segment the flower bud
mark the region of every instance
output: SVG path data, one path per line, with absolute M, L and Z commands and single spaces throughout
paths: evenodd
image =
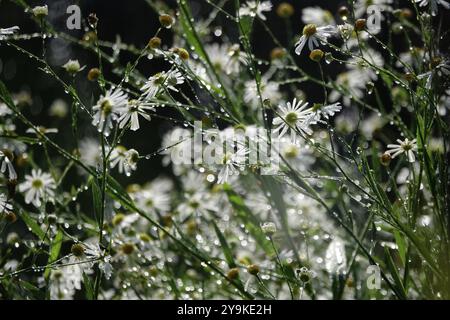
M 366 20 L 364 19 L 357 19 L 355 23 L 355 30 L 358 31 L 363 31 L 366 26 Z
M 159 17 L 160 24 L 164 27 L 168 29 L 171 28 L 174 23 L 174 19 L 170 15 L 166 14 L 161 14 Z
M 238 278 L 239 274 L 239 269 L 237 268 L 233 268 L 229 270 L 227 274 L 227 278 L 230 280 L 234 280 Z
M 401 12 L 400 16 L 405 19 L 409 19 L 413 17 L 413 12 L 408 8 L 403 8 L 401 11 Z
M 7 212 L 5 215 L 5 220 L 9 223 L 13 223 L 17 221 L 17 215 L 16 217 L 15 213 L 11 212 Z
M 405 80 L 406 80 L 411 83 L 412 82 L 416 80 L 416 78 L 414 74 L 412 73 L 406 73 L 404 76 Z
M 134 244 L 130 243 L 125 243 L 121 246 L 120 250 L 126 255 L 129 255 L 133 253 L 135 249 L 135 248 Z
M 162 40 L 158 37 L 154 37 L 150 39 L 148 45 L 151 49 L 156 49 L 160 47 L 162 42 Z
M 176 52 L 181 59 L 185 61 L 189 59 L 190 56 L 187 50 L 183 48 L 177 48 L 175 52 Z
M 318 62 L 320 62 L 324 56 L 324 52 L 323 51 L 319 49 L 316 49 L 310 52 L 309 58 L 313 61 Z
M 88 73 L 87 78 L 89 81 L 94 81 L 98 79 L 101 74 L 101 73 L 100 69 L 96 68 L 91 68 Z
M 346 6 L 342 6 L 338 9 L 338 13 L 339 15 L 344 21 L 347 20 L 347 19 L 349 15 L 349 10 Z
M 276 47 L 272 50 L 270 55 L 271 59 L 271 60 L 275 60 L 282 59 L 286 54 L 286 53 L 285 49 Z
M 290 4 L 286 2 L 282 2 L 277 8 L 276 12 L 279 17 L 284 18 L 288 18 L 292 16 L 295 12 L 295 11 L 294 7 Z
M 388 167 L 392 159 L 392 156 L 390 154 L 385 152 L 385 153 L 382 154 L 380 158 L 380 161 L 382 165 Z
M 248 273 L 255 276 L 260 272 L 260 270 L 259 266 L 255 264 L 252 264 L 247 267 L 247 269 Z
M 84 34 L 82 39 L 84 42 L 93 43 L 97 40 L 97 36 L 95 32 L 91 31 L 89 32 L 88 32 Z

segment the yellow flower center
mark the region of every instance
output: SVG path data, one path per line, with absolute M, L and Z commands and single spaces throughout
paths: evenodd
M 285 120 L 289 125 L 293 125 L 296 124 L 297 120 L 298 120 L 298 116 L 297 113 L 293 112 L 291 112 L 286 115 Z
M 303 35 L 305 35 L 307 37 L 313 36 L 317 31 L 317 28 L 315 24 L 309 24 L 305 26 L 303 30 Z

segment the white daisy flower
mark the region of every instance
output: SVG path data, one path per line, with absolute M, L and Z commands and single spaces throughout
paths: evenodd
M 310 124 L 314 124 L 318 122 L 323 122 L 325 121 L 321 119 L 325 119 L 327 120 L 332 116 L 341 111 L 342 107 L 340 103 L 338 102 L 330 105 L 314 104 L 314 106 L 310 109 L 312 109 L 312 113 L 311 117 L 312 117 L 309 121 Z
M 153 212 L 156 210 L 163 213 L 170 211 L 172 203 L 170 193 L 173 187 L 172 183 L 166 179 L 158 179 L 153 181 L 135 194 L 136 201 L 139 207 L 139 208 Z
M 141 87 L 141 91 L 143 91 L 146 99 L 150 99 L 155 97 L 161 90 L 162 88 L 166 88 L 178 92 L 178 89 L 175 88 L 176 85 L 184 84 L 184 77 L 180 72 L 175 70 L 170 70 L 172 71 L 164 72 L 164 71 L 156 74 L 148 79 L 148 81 Z
M 0 150 L 0 173 L 5 173 L 7 169 L 8 171 L 8 176 L 10 180 L 14 180 L 17 179 L 17 175 L 13 165 L 12 162 L 14 155 L 9 150 L 3 149 L 5 150 Z
M 50 300 L 72 300 L 75 293 L 75 287 L 71 280 L 73 275 L 68 273 L 69 269 L 70 268 L 64 267 L 57 270 L 51 270 L 49 280 L 49 284 Z
M 124 173 L 129 177 L 132 171 L 136 170 L 139 157 L 139 153 L 134 149 L 127 150 L 125 147 L 118 145 L 111 153 L 110 160 L 110 164 L 111 168 L 118 166 L 119 173 Z
M 226 71 L 226 67 L 229 59 L 228 52 L 228 46 L 223 44 L 219 45 L 218 43 L 214 43 L 205 46 L 205 50 L 213 67 L 218 71 Z
M 278 83 L 271 81 L 264 77 L 261 78 L 260 87 L 261 99 L 259 97 L 256 83 L 254 80 L 250 80 L 245 83 L 244 102 L 251 105 L 254 109 L 255 108 L 260 105 L 262 100 L 263 101 L 267 99 L 271 101 L 277 101 L 281 99 L 281 94 Z
M 438 5 L 440 5 L 444 7 L 446 9 L 450 9 L 450 4 L 448 1 L 442 0 L 415 0 L 416 3 L 419 3 L 419 6 L 422 7 L 426 6 L 430 3 L 432 15 L 435 16 L 437 15 L 438 11 Z
M 376 70 L 365 61 L 367 61 L 372 65 L 379 67 L 383 67 L 384 63 L 384 60 L 381 54 L 372 49 L 368 49 L 363 51 L 363 57 L 354 57 L 348 60 L 348 64 L 347 65 L 350 71 L 357 71 L 352 74 L 357 77 L 359 81 L 363 82 L 364 86 L 368 81 L 376 81 L 378 77 Z
M 4 116 L 13 114 L 12 110 L 4 103 L 0 102 L 0 116 Z
M 81 71 L 85 68 L 85 66 L 81 66 L 78 60 L 72 60 L 70 59 L 62 66 L 67 72 L 71 74 L 75 74 Z
M 334 25 L 335 23 L 333 15 L 330 11 L 321 8 L 317 6 L 313 7 L 307 7 L 302 10 L 302 19 L 303 23 L 307 24 L 324 25 Z
M 275 126 L 275 130 L 279 130 L 279 137 L 281 138 L 286 132 L 290 131 L 293 138 L 295 138 L 296 134 L 295 129 L 299 130 L 300 132 L 304 132 L 310 135 L 313 132 L 309 128 L 311 118 L 313 114 L 311 108 L 308 108 L 308 103 L 305 103 L 301 100 L 297 101 L 296 97 L 291 104 L 291 102 L 287 102 L 286 105 L 280 105 L 278 115 L 273 121 L 273 125 Z
M 45 173 L 40 169 L 33 169 L 31 175 L 25 176 L 25 182 L 19 185 L 19 192 L 25 192 L 25 201 L 27 204 L 31 203 L 37 207 L 40 207 L 42 203 L 41 200 L 55 197 L 54 196 L 54 192 L 56 185 L 53 179 L 49 173 Z
M 241 51 L 239 44 L 234 44 L 229 48 L 228 53 L 228 60 L 225 68 L 227 75 L 239 73 L 241 64 L 246 64 L 246 58 L 245 53 Z
M 407 153 L 406 154 L 408 158 L 408 161 L 412 163 L 415 162 L 415 157 L 414 152 L 417 151 L 417 146 L 416 139 L 410 140 L 406 137 L 404 141 L 397 139 L 398 144 L 390 144 L 386 147 L 391 150 L 387 150 L 386 153 L 390 155 L 394 158 L 403 153 Z
M 99 132 L 103 132 L 108 137 L 110 130 L 113 126 L 113 121 L 117 120 L 118 114 L 122 108 L 126 107 L 128 103 L 128 97 L 124 92 L 119 89 L 115 89 L 114 92 L 112 89 L 107 92 L 105 96 L 101 96 L 97 103 L 93 108 L 94 113 L 95 112 L 92 123 L 95 126 L 97 126 Z
M 9 36 L 14 34 L 18 32 L 21 29 L 17 26 L 12 26 L 14 27 L 4 28 L 0 28 L 0 40 L 2 40 L 6 37 L 4 36 Z
M 357 69 L 339 74 L 335 82 L 336 84 L 341 90 L 334 89 L 330 92 L 329 99 L 330 101 L 334 102 L 342 98 L 342 101 L 345 106 L 350 106 L 352 101 L 351 97 L 362 98 L 366 90 L 366 81 L 361 81 L 361 72 Z
M 269 12 L 271 11 L 273 6 L 272 5 L 270 1 L 247 1 L 247 3 L 242 6 L 239 11 L 239 15 L 243 16 L 258 17 L 265 22 L 266 18 L 263 13 L 264 12 Z
M 248 148 L 242 147 L 233 153 L 229 152 L 224 154 L 221 162 L 221 168 L 219 172 L 218 177 L 217 183 L 220 184 L 227 183 L 230 176 L 238 175 L 243 168 L 245 164 L 246 156 L 249 152 Z
M 101 154 L 101 147 L 97 140 L 96 140 L 92 138 L 86 138 L 80 142 L 80 158 L 83 163 L 89 166 L 93 166 L 95 167 L 102 163 Z
M 151 119 L 150 115 L 146 112 L 150 110 L 153 111 L 155 110 L 153 106 L 145 106 L 141 101 L 135 100 L 130 100 L 125 107 L 118 111 L 120 115 L 118 119 L 119 128 L 124 128 L 130 121 L 131 125 L 130 128 L 132 131 L 136 131 L 140 128 L 139 121 L 139 115 L 148 121 L 152 120 Z
M 295 45 L 296 46 L 295 51 L 296 55 L 300 55 L 305 45 L 307 44 L 310 51 L 314 50 L 314 48 L 319 46 L 319 42 L 325 42 L 327 39 L 329 37 L 336 33 L 337 29 L 335 26 L 330 25 L 318 27 L 314 24 L 307 24 L 303 30 L 303 34 L 300 39 Z

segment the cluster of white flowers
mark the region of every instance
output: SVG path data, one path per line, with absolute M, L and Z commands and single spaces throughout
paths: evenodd
M 46 76 L 57 75 L 69 95 L 54 100 L 45 111 L 47 127 L 33 125 L 34 118 L 28 119 L 33 92 L 7 97 L 1 81 L 0 126 L 0 228 L 6 235 L 0 246 L 18 257 L 0 261 L 0 278 L 20 277 L 32 269 L 23 279 L 47 291 L 52 299 L 73 299 L 84 293 L 100 299 L 177 299 L 232 298 L 294 299 L 313 298 L 373 298 L 363 287 L 368 263 L 386 260 L 408 275 L 398 291 L 381 290 L 378 294 L 389 298 L 406 293 L 414 297 L 442 290 L 440 286 L 425 288 L 444 275 L 429 279 L 439 259 L 430 259 L 414 246 L 423 239 L 436 249 L 445 243 L 435 226 L 443 198 L 430 187 L 435 175 L 444 182 L 448 144 L 440 133 L 450 112 L 450 90 L 436 87 L 449 82 L 450 64 L 446 54 L 423 46 L 402 51 L 384 45 L 365 28 L 367 10 L 373 4 L 391 17 L 383 22 L 389 24 L 400 15 L 393 0 L 354 0 L 351 8 L 341 7 L 338 15 L 317 6 L 303 8 L 300 14 L 292 4 L 247 0 L 231 14 L 215 5 L 214 15 L 191 26 L 189 1 L 180 1 L 176 20 L 166 12 L 159 15 L 160 28 L 115 84 L 101 66 L 89 70 L 85 83 L 92 84 L 92 93 L 77 93 L 89 61 L 70 59 L 50 73 L 50 64 L 44 68 Z M 303 24 L 302 34 L 286 42 L 277 40 L 277 32 L 270 33 L 271 56 L 252 50 L 254 38 L 245 27 L 253 25 L 269 28 L 270 19 L 283 19 L 288 30 L 295 14 Z M 402 33 L 413 33 L 434 18 L 440 7 L 450 9 L 446 0 L 413 0 L 420 8 L 417 27 L 403 16 L 396 21 Z M 142 75 L 140 59 L 146 56 L 153 62 L 160 60 L 170 67 L 148 77 Z M 224 26 L 215 25 L 223 14 L 230 23 L 241 22 L 239 42 Z M 26 12 L 43 25 L 50 8 L 40 5 Z M 97 18 L 91 15 L 87 33 L 80 42 L 97 37 Z M 20 27 L 0 29 L 0 40 L 12 41 Z M 13 280 L 0 293 L 19 297 L 23 290 L 16 290 Z M 117 41 L 112 47 L 114 64 L 123 48 L 136 50 Z M 303 68 L 303 57 L 308 49 L 315 68 Z M 48 264 L 36 267 L 37 261 L 42 252 L 48 253 Z M 155 118 L 161 118 L 165 125 L 143 127 Z M 155 132 L 161 133 L 161 142 L 155 150 L 147 150 L 158 137 Z M 174 33 L 173 42 L 158 38 Z M 407 260 L 423 262 L 419 269 Z M 99 42 L 98 54 L 108 47 Z M 159 156 L 163 169 L 154 168 Z M 22 240 L 22 229 L 31 231 Z M 86 95 L 96 97 L 86 104 Z

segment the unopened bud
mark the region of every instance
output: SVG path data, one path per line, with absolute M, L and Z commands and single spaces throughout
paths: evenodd
M 355 23 L 355 30 L 358 31 L 363 31 L 366 25 L 366 20 L 364 19 L 357 19 Z
M 101 74 L 101 73 L 100 69 L 97 68 L 93 68 L 89 70 L 87 77 L 89 81 L 94 81 L 98 79 Z
M 312 50 L 309 56 L 311 60 L 316 62 L 320 62 L 324 56 L 324 52 L 323 51 L 319 49 Z
M 392 156 L 390 154 L 385 152 L 385 153 L 382 154 L 380 158 L 380 161 L 382 165 L 388 167 L 392 159 Z
M 277 8 L 276 12 L 279 17 L 284 18 L 288 18 L 292 16 L 295 12 L 295 11 L 294 7 L 290 4 L 286 2 L 282 2 Z
M 250 265 L 247 268 L 248 273 L 255 276 L 260 272 L 260 269 L 258 265 L 254 264 Z
M 150 39 L 148 45 L 151 49 L 156 49 L 160 47 L 162 42 L 162 40 L 158 37 L 154 37 Z
M 173 25 L 174 21 L 174 20 L 171 15 L 166 14 L 162 14 L 159 16 L 159 20 L 162 26 L 169 29 Z
M 239 269 L 237 268 L 233 268 L 229 270 L 227 274 L 227 278 L 230 280 L 234 280 L 238 278 L 239 274 Z

